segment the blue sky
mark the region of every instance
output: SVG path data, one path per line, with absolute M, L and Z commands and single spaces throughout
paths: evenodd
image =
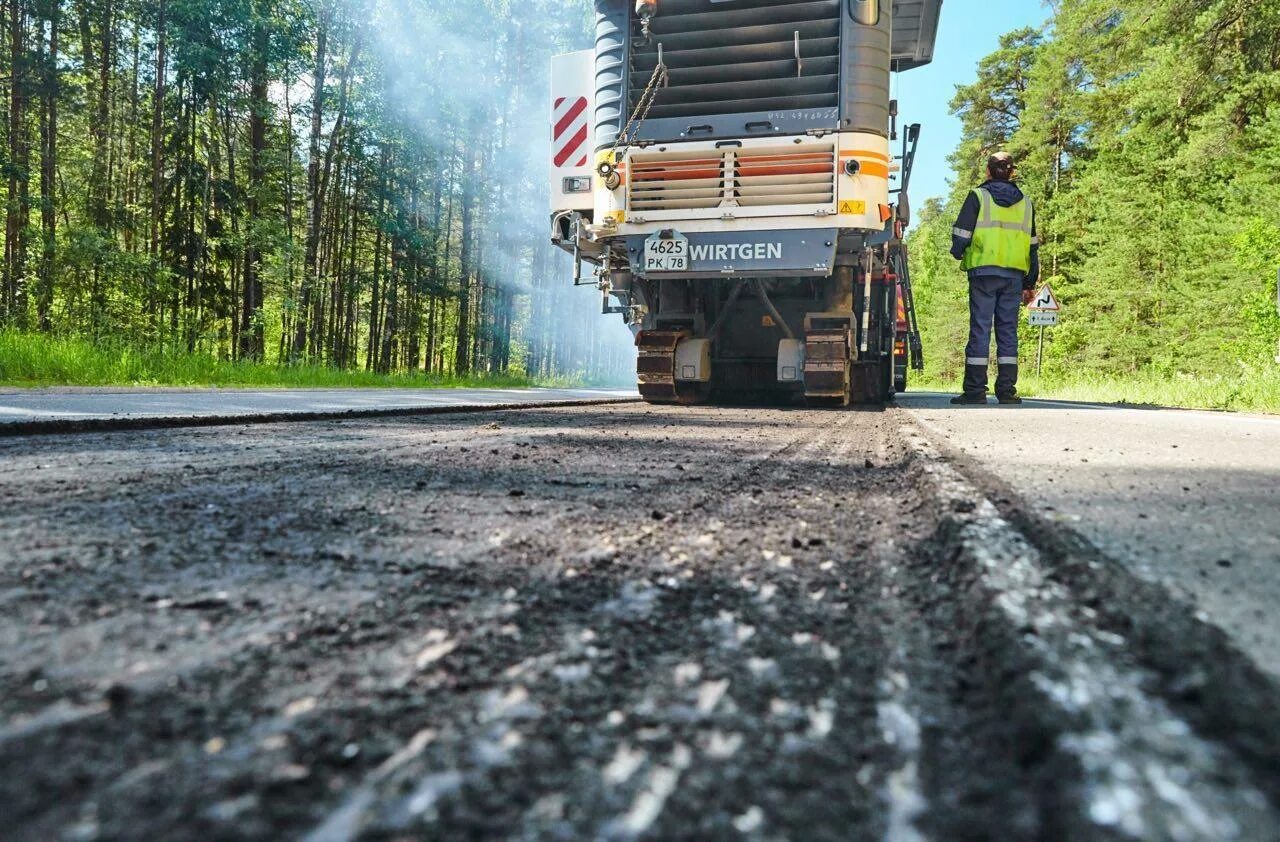
M 950 173 L 946 158 L 960 142 L 960 122 L 949 114 L 948 105 L 957 84 L 967 84 L 975 78 L 977 62 L 997 48 L 999 35 L 1023 26 L 1037 26 L 1047 19 L 1048 11 L 1039 0 L 944 0 L 934 64 L 894 76 L 894 92 L 900 103 L 900 124 L 921 123 L 923 128 L 911 192 L 913 207 L 920 208 L 927 197 L 946 195 Z

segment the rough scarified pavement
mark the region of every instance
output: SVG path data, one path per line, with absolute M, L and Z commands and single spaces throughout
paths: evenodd
M 6 838 L 637 839 L 1269 838 L 1276 826 L 1275 689 L 1248 661 L 1192 616 L 1119 587 L 1112 610 L 1126 610 L 1128 642 L 1090 589 L 1129 580 L 1102 560 L 1065 564 L 1052 551 L 1032 549 L 900 413 L 680 409 L 625 405 L 406 419 L 16 439 L 0 442 L 0 787 Z M 1152 628 L 1181 625 L 1184 682 L 1156 655 Z M 1228 706 L 1190 679 L 1214 668 L 1233 671 L 1237 699 Z

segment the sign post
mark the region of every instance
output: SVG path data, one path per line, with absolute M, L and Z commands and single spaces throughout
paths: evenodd
M 1037 293 L 1029 307 L 1028 319 L 1031 326 L 1039 327 L 1039 336 L 1036 369 L 1038 377 L 1042 372 L 1044 345 L 1045 328 L 1058 325 L 1061 307 L 1049 284 L 1046 283 Z

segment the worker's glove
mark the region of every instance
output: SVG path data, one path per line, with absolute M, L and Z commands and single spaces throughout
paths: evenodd
M 1023 290 L 1022 295 L 1022 302 L 1024 306 L 1029 306 L 1035 298 L 1037 292 L 1033 289 L 1028 290 Z

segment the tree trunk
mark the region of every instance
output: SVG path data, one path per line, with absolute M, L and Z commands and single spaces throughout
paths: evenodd
M 57 244 L 57 217 L 55 203 L 55 187 L 57 176 L 58 95 L 59 91 L 57 68 L 59 49 L 60 0 L 52 0 L 48 5 L 48 47 L 42 67 L 41 164 L 41 224 L 42 244 L 37 301 L 37 314 L 39 329 L 44 332 L 52 330 L 51 314 L 54 291 L 54 279 Z
M 264 302 L 261 273 L 262 255 L 259 242 L 258 219 L 265 179 L 264 156 L 266 149 L 267 116 L 270 108 L 268 97 L 268 52 L 270 44 L 270 34 L 267 28 L 266 10 L 259 6 L 255 11 L 250 78 L 249 119 L 249 185 L 246 203 L 248 225 L 243 276 L 240 341 L 240 358 L 261 361 L 265 351 L 265 339 L 262 309 Z
M 319 11 L 315 49 L 308 167 L 308 216 L 301 295 L 298 305 L 292 351 L 292 357 L 296 360 L 304 357 L 307 351 L 308 323 L 317 277 L 320 231 L 323 208 L 320 177 L 321 158 L 320 147 L 327 66 L 328 31 L 331 8 L 326 1 Z
M 460 261 L 461 276 L 458 303 L 458 319 L 455 340 L 455 373 L 461 377 L 471 373 L 471 287 L 473 267 L 473 231 L 475 220 L 477 185 L 476 171 L 477 164 L 474 140 L 477 136 L 480 122 L 477 114 L 472 120 L 468 135 L 471 142 L 464 144 L 461 248 Z
M 137 254 L 137 227 L 133 210 L 136 205 L 137 176 L 135 168 L 135 162 L 137 158 L 137 127 L 139 123 L 140 96 L 139 79 L 141 64 L 141 37 L 138 28 L 134 27 L 132 31 L 132 58 L 129 97 L 129 113 L 124 122 L 124 135 L 128 138 L 123 160 L 123 168 L 125 172 L 123 199 L 123 206 L 129 210 L 129 223 L 124 230 L 125 248 L 131 254 Z
M 375 236 L 371 271 L 372 285 L 369 315 L 369 333 L 367 342 L 365 367 L 367 371 L 380 372 L 380 360 L 381 336 L 383 328 L 382 273 L 383 264 L 381 257 L 383 247 L 386 186 L 386 170 L 384 165 L 381 171 L 381 177 L 378 184 L 378 203 L 374 214 Z M 387 156 L 387 149 L 385 144 L 382 149 L 382 159 L 385 164 Z
M 158 0 L 156 29 L 157 33 L 151 138 L 151 200 L 149 226 L 149 255 L 152 263 L 150 281 L 151 289 L 147 304 L 153 318 L 159 318 L 156 283 L 162 252 L 164 181 L 165 158 L 164 151 L 164 118 L 167 78 L 167 0 Z
M 8 23 L 10 86 L 8 130 L 8 200 L 6 214 L 5 280 L 4 301 L 5 316 L 10 324 L 23 328 L 26 320 L 25 271 L 27 221 L 29 217 L 29 138 L 26 121 L 28 78 L 26 39 L 26 0 L 10 0 Z
M 111 82 L 114 59 L 114 0 L 101 0 L 102 13 L 100 39 L 100 62 L 98 70 L 98 87 L 92 128 L 93 146 L 93 158 L 90 193 L 90 209 L 91 223 L 104 232 L 110 231 L 111 225 L 108 176 L 110 131 Z
M 293 172 L 294 158 L 293 111 L 289 93 L 289 85 L 286 80 L 283 91 L 285 109 L 284 132 L 286 146 L 284 184 L 284 207 L 287 250 L 286 258 L 287 274 L 287 300 L 281 308 L 281 331 L 277 353 L 278 360 L 283 361 L 286 357 L 286 346 L 289 341 L 292 324 L 290 317 L 291 305 L 296 305 L 296 287 L 294 247 L 295 241 Z

